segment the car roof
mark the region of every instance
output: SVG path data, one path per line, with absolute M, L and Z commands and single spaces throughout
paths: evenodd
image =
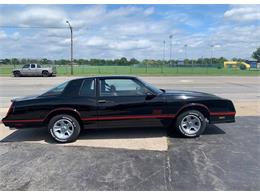
M 107 76 L 93 76 L 80 78 L 74 79 L 71 80 L 81 80 L 89 78 L 93 78 L 104 79 L 129 79 L 127 78 L 132 79 L 136 79 L 138 78 L 134 76 L 130 76 L 120 75 L 121 76 L 117 75 L 111 75 Z

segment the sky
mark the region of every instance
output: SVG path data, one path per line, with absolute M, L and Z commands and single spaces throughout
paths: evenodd
M 70 32 L 66 21 L 68 20 L 73 27 L 74 49 L 74 58 L 78 59 L 82 58 L 87 59 L 99 58 L 108 59 L 114 59 L 123 57 L 141 59 L 164 59 L 168 60 L 170 57 L 170 46 L 172 42 L 172 59 L 182 59 L 186 56 L 193 59 L 204 57 L 220 57 L 222 56 L 230 59 L 234 57 L 239 58 L 250 58 L 253 51 L 260 46 L 260 5 L 195 5 L 188 4 L 184 5 L 0 5 L 0 58 L 30 58 L 69 59 L 70 55 Z M 29 28 L 31 27 L 42 27 L 40 28 Z

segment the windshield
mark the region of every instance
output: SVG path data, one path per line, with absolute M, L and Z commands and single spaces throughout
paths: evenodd
M 69 81 L 67 81 L 49 90 L 43 94 L 42 95 L 42 96 L 57 95 L 61 94 L 63 92 Z
M 156 87 L 152 85 L 151 84 L 146 82 L 146 81 L 141 80 L 143 84 L 154 92 L 158 94 L 161 93 L 162 93 L 162 91 Z

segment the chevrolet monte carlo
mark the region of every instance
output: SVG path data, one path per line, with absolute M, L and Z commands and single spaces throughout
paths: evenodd
M 197 137 L 203 133 L 208 123 L 212 124 L 219 123 L 226 123 L 235 122 L 235 116 L 236 112 L 232 101 L 213 95 L 205 93 L 189 91 L 170 91 L 157 88 L 135 77 L 129 76 L 101 76 L 82 78 L 67 81 L 40 95 L 22 98 L 13 99 L 6 117 L 2 119 L 3 125 L 13 128 L 22 128 L 46 126 L 54 139 L 58 142 L 71 142 L 77 139 L 81 130 L 93 128 L 138 127 L 163 125 L 175 130 L 181 135 L 185 137 Z

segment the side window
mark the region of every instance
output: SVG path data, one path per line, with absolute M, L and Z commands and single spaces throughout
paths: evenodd
M 29 66 L 31 65 L 27 64 L 22 67 L 24 68 L 29 68 Z
M 43 94 L 44 95 L 57 95 L 62 93 L 68 84 L 70 82 L 68 81 L 66 82 L 65 82 L 51 89 Z
M 35 68 L 35 64 L 31 64 L 31 68 Z
M 81 87 L 79 95 L 82 96 L 94 97 L 96 96 L 95 89 L 94 79 L 85 79 L 83 82 L 82 86 Z
M 41 68 L 41 67 L 38 63 L 37 68 Z
M 102 79 L 104 80 L 100 80 L 100 96 L 128 96 L 145 95 L 146 91 L 146 88 L 135 81 L 131 79 Z

